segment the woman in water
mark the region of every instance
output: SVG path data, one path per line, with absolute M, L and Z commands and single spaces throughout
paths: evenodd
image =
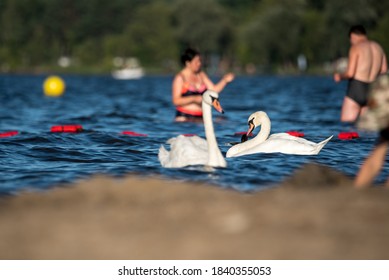
M 214 84 L 207 75 L 201 69 L 201 62 L 200 53 L 194 49 L 188 48 L 184 52 L 180 58 L 184 68 L 174 77 L 172 88 L 172 99 L 173 103 L 176 107 L 176 121 L 202 120 L 202 109 L 201 105 L 202 101 L 202 95 L 207 89 L 215 91 L 219 93 L 224 89 L 224 87 L 234 79 L 234 74 L 230 73 L 226 74 L 217 84 Z

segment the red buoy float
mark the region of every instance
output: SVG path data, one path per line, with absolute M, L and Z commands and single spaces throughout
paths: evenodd
M 341 132 L 338 134 L 338 138 L 342 140 L 349 140 L 359 138 L 359 134 L 356 132 Z
M 299 137 L 303 137 L 306 135 L 302 132 L 294 131 L 287 131 L 286 133 L 292 136 Z
M 83 131 L 83 127 L 80 125 L 56 125 L 51 127 L 51 132 L 56 133 L 76 133 L 81 132 Z
M 129 136 L 138 137 L 146 137 L 149 135 L 145 134 L 139 133 L 132 131 L 123 131 L 121 134 Z
M 10 137 L 14 136 L 18 134 L 18 131 L 10 131 L 6 132 L 0 133 L 0 138 Z

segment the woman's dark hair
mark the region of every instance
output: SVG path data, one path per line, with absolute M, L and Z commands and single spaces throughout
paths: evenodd
M 191 48 L 187 48 L 182 54 L 181 57 L 181 61 L 182 65 L 185 65 L 187 61 L 192 61 L 195 56 L 200 55 L 200 53 L 196 50 Z
M 367 35 L 367 33 L 364 27 L 365 26 L 359 25 L 355 25 L 351 27 L 349 31 L 349 37 L 352 34 L 363 35 Z

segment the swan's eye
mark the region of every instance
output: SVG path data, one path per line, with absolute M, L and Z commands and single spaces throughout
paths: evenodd
M 248 121 L 248 126 L 254 126 L 254 118 L 252 118 L 252 119 Z
M 216 100 L 218 100 L 218 98 L 211 96 L 210 95 L 212 102 L 212 103 Z

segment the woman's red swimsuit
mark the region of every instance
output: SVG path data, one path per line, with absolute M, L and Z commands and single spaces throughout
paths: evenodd
M 195 86 L 186 81 L 185 80 L 183 76 L 184 83 L 181 94 L 183 97 L 188 96 L 201 96 L 207 89 L 206 85 L 202 82 L 200 86 L 196 88 Z M 194 118 L 199 119 L 197 118 L 202 118 L 202 110 L 189 110 L 184 108 L 180 106 L 176 106 L 176 117 L 183 116 L 181 117 L 190 118 Z

